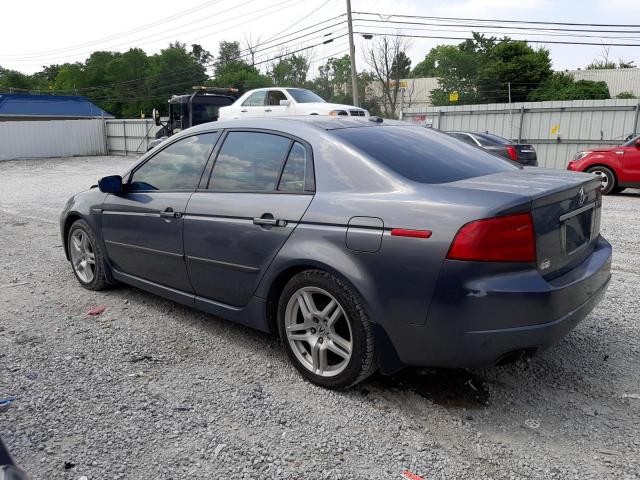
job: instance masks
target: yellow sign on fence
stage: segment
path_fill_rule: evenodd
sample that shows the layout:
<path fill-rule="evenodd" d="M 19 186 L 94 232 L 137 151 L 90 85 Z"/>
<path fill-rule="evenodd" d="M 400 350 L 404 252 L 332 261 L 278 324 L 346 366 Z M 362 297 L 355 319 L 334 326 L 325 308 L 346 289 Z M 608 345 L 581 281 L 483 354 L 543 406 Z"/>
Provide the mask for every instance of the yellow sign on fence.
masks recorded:
<path fill-rule="evenodd" d="M 452 102 L 457 102 L 459 99 L 459 92 L 457 91 L 451 91 L 449 95 L 449 100 Z"/>

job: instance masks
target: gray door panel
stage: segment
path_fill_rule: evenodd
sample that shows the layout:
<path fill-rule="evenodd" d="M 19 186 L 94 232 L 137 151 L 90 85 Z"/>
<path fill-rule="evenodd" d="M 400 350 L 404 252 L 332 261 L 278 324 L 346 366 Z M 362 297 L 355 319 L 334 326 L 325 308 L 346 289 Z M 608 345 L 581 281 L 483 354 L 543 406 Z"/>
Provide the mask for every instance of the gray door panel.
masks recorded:
<path fill-rule="evenodd" d="M 131 275 L 158 283 L 162 285 L 192 293 L 184 260 L 182 239 L 183 215 L 192 192 L 140 192 L 120 196 L 109 195 L 103 205 L 102 230 L 109 260 L 117 270 Z M 172 217 L 164 213 L 168 208 L 180 216 Z"/>
<path fill-rule="evenodd" d="M 269 264 L 288 238 L 311 202 L 313 195 L 306 194 L 195 192 L 191 198 L 184 220 L 184 248 L 189 277 L 197 295 L 229 305 L 242 306 L 247 304 Z"/>

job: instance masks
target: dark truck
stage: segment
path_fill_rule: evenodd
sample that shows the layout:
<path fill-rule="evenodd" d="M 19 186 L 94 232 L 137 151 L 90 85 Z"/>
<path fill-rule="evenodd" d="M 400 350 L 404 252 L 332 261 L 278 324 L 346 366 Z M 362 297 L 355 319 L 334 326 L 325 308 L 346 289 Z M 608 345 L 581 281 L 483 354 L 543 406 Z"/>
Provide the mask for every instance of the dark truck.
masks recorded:
<path fill-rule="evenodd" d="M 148 144 L 147 152 L 172 135 L 189 127 L 218 120 L 218 108 L 233 104 L 237 98 L 238 90 L 234 88 L 217 88 L 202 86 L 193 86 L 194 94 L 174 95 L 169 99 L 169 120 L 164 124 L 160 118 L 160 114 L 157 109 L 153 109 L 153 117 L 156 125 L 163 127 L 155 134 L 155 139 Z"/>

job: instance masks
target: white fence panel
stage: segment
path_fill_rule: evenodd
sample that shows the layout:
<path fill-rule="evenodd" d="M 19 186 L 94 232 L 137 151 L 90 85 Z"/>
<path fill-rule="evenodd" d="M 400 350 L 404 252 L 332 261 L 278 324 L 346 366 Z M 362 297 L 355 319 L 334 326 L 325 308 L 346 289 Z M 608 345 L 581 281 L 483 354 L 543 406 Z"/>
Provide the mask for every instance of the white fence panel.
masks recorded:
<path fill-rule="evenodd" d="M 110 154 L 121 155 L 137 154 L 146 152 L 149 142 L 155 138 L 155 134 L 161 127 L 156 126 L 153 119 L 109 119 L 105 121 L 108 146 Z"/>
<path fill-rule="evenodd" d="M 92 120 L 61 120 L 39 121 L 0 121 L 0 160 L 7 160 L 25 158 L 60 157 L 82 155 L 103 155 L 107 153 L 103 125 L 103 121 L 99 119 Z"/>
<path fill-rule="evenodd" d="M 568 161 L 577 151 L 600 146 L 612 146 L 621 144 L 629 134 L 640 134 L 640 105 L 636 99 L 614 99 L 610 100 L 595 100 L 524 103 L 432 107 L 409 107 L 404 114 L 405 120 L 447 131 L 461 130 L 466 131 L 488 132 L 534 145 L 538 154 L 539 165 L 552 168 L 565 168 Z"/>

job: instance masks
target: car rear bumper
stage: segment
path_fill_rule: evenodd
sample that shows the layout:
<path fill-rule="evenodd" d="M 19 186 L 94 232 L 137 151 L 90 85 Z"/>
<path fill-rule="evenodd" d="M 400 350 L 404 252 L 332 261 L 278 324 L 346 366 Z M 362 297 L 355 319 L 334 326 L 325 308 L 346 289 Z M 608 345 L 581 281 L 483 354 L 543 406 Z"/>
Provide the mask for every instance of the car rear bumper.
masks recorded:
<path fill-rule="evenodd" d="M 401 362 L 407 365 L 437 366 L 457 368 L 495 365 L 513 354 L 523 353 L 530 354 L 545 349 L 562 338 L 590 313 L 603 296 L 610 280 L 611 246 L 601 237 L 592 254 L 573 270 L 548 282 L 535 270 L 514 271 L 506 265 L 471 262 L 445 261 L 425 325 L 415 325 L 396 330 L 389 328 L 388 333 Z"/>

